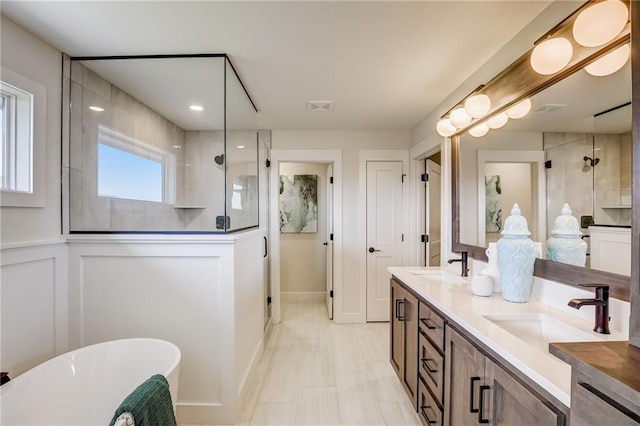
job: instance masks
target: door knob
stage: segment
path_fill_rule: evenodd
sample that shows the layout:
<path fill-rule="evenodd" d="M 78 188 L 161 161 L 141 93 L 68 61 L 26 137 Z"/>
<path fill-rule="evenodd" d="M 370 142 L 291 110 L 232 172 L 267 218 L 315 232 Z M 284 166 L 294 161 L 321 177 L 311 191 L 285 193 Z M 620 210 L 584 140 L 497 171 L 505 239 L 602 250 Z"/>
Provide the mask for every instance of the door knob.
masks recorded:
<path fill-rule="evenodd" d="M 369 253 L 379 252 L 380 250 L 375 249 L 372 247 L 371 247 L 368 249 Z"/>
<path fill-rule="evenodd" d="M 324 242 L 323 244 L 324 246 L 328 246 L 328 242 Z"/>

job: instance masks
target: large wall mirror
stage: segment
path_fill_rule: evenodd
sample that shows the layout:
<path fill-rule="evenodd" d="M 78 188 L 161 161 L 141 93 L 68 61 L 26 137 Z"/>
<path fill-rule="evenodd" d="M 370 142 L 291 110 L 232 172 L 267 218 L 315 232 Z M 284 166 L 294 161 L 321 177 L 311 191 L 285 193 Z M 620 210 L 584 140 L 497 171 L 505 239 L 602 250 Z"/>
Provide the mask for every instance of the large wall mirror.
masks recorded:
<path fill-rule="evenodd" d="M 615 72 L 605 76 L 594 76 L 582 68 L 605 52 L 599 52 L 560 77 L 531 89 L 531 109 L 528 114 L 480 137 L 474 137 L 468 131 L 484 119 L 478 120 L 452 137 L 453 185 L 453 251 L 467 251 L 472 258 L 486 259 L 485 248 L 501 237 L 502 226 L 514 203 L 518 203 L 528 222 L 532 240 L 541 243 L 542 251 L 535 268 L 535 276 L 570 284 L 601 282 L 609 284 L 614 297 L 629 301 L 631 258 L 632 183 L 631 136 L 631 60 Z M 573 264 L 547 259 L 546 242 L 551 237 L 555 222 L 565 203 L 569 205 L 587 247 L 586 262 Z M 523 72 L 523 61 L 502 73 Z M 505 104 L 486 117 L 505 109 Z M 494 91 L 509 92 L 507 88 L 501 87 Z M 626 41 L 613 46 L 626 45 Z M 516 92 L 523 87 L 513 87 Z"/>

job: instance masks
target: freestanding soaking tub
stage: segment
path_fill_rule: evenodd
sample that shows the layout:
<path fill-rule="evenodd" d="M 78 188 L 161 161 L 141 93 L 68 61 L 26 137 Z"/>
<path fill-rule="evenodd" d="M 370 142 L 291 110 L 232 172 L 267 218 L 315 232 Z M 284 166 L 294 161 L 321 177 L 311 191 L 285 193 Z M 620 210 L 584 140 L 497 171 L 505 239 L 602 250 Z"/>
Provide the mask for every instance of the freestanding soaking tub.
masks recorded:
<path fill-rule="evenodd" d="M 0 387 L 0 424 L 4 426 L 15 425 L 108 425 L 115 411 L 123 400 L 138 386 L 154 374 L 163 374 L 169 383 L 174 409 L 176 401 L 181 353 L 177 346 L 167 341 L 147 338 L 133 338 L 106 342 L 89 346 L 63 354 L 35 367 Z"/>

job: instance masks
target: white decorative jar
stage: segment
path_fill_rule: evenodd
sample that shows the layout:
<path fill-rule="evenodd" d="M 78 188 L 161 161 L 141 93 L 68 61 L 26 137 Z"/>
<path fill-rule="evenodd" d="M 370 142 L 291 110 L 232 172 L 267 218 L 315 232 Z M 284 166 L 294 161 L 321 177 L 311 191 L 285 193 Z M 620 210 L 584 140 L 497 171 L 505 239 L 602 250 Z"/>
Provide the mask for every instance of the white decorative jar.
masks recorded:
<path fill-rule="evenodd" d="M 480 275 L 487 275 L 491 277 L 494 283 L 493 288 L 493 292 L 501 292 L 501 288 L 499 272 L 498 264 L 497 251 L 497 243 L 491 242 L 485 252 L 487 256 L 488 260 L 488 267 L 481 271 Z"/>
<path fill-rule="evenodd" d="M 586 262 L 587 243 L 582 239 L 582 233 L 579 227 L 577 218 L 573 216 L 569 205 L 565 203 L 561 211 L 561 215 L 556 218 L 550 237 L 547 241 L 547 249 L 546 258 L 552 261 L 584 267 Z"/>
<path fill-rule="evenodd" d="M 480 274 L 473 277 L 471 284 L 471 288 L 474 295 L 485 297 L 491 296 L 493 292 L 494 282 L 492 277 L 488 275 L 484 275 Z"/>
<path fill-rule="evenodd" d="M 522 215 L 517 202 L 513 207 L 511 214 L 505 221 L 504 229 L 501 233 L 503 237 L 497 242 L 498 266 L 503 298 L 508 301 L 519 303 L 527 302 L 530 296 L 533 279 L 533 272 L 535 260 L 535 243 L 527 236 L 531 235 L 526 220 Z"/>

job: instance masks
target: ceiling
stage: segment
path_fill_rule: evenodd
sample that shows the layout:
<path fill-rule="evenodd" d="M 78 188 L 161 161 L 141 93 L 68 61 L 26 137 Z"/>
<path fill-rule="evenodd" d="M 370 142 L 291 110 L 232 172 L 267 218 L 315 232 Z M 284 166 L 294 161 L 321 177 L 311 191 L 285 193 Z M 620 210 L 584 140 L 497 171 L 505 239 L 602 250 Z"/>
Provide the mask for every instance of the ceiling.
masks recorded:
<path fill-rule="evenodd" d="M 202 53 L 227 53 L 259 111 L 259 126 L 269 129 L 390 130 L 409 130 L 439 104 L 524 27 L 549 5 L 551 1 L 322 1 L 256 1 L 18 1 L 2 0 L 2 14 L 71 56 L 134 55 Z M 306 107 L 307 101 L 334 101 L 334 111 L 309 112 Z"/>

